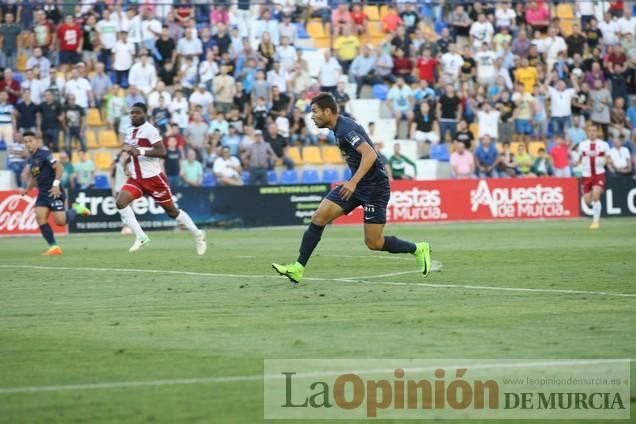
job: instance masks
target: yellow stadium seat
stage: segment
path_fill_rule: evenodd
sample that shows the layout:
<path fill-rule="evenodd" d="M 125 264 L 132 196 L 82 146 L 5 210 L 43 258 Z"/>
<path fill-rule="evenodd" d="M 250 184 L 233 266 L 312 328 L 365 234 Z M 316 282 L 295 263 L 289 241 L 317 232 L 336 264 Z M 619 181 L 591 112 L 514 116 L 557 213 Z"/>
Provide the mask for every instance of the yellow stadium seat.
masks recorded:
<path fill-rule="evenodd" d="M 363 11 L 367 16 L 369 21 L 379 21 L 380 19 L 380 14 L 377 5 L 365 5 Z"/>
<path fill-rule="evenodd" d="M 318 21 L 319 22 L 311 21 L 307 23 L 307 34 L 313 39 L 329 37 L 329 34 L 325 32 L 325 29 L 322 22 Z"/>
<path fill-rule="evenodd" d="M 102 170 L 109 170 L 111 166 L 113 160 L 111 152 L 106 151 L 97 151 L 94 158 L 94 163 L 96 168 Z"/>
<path fill-rule="evenodd" d="M 76 149 L 75 151 L 73 151 L 71 162 L 73 165 L 77 165 L 77 162 L 78 164 L 80 160 L 79 153 Z"/>
<path fill-rule="evenodd" d="M 498 152 L 501 153 L 505 152 L 504 151 L 503 143 L 498 142 L 498 143 L 495 144 L 496 147 Z"/>
<path fill-rule="evenodd" d="M 58 152 L 54 152 L 53 155 L 54 158 L 57 162 L 60 158 L 60 153 Z"/>
<path fill-rule="evenodd" d="M 296 165 L 300 165 L 304 163 L 302 158 L 301 153 L 300 147 L 294 146 L 288 148 L 287 153 L 289 157 L 293 160 Z"/>
<path fill-rule="evenodd" d="M 572 34 L 573 32 L 573 21 L 569 20 L 561 19 L 560 22 L 560 29 L 562 34 L 566 37 Z"/>
<path fill-rule="evenodd" d="M 89 108 L 87 114 L 87 122 L 88 126 L 93 127 L 101 127 L 105 125 L 105 124 L 101 118 L 100 114 L 98 109 L 94 108 Z"/>
<path fill-rule="evenodd" d="M 100 147 L 97 141 L 97 138 L 94 131 L 90 130 L 86 132 L 86 138 L 87 148 L 92 149 Z"/>
<path fill-rule="evenodd" d="M 560 18 L 561 20 L 565 19 L 572 20 L 576 18 L 572 4 L 566 3 L 561 3 L 557 5 L 556 10 L 556 17 Z"/>
<path fill-rule="evenodd" d="M 108 130 L 99 131 L 98 142 L 100 147 L 105 148 L 115 148 L 120 147 L 119 141 L 114 131 Z"/>
<path fill-rule="evenodd" d="M 516 155 L 517 154 L 518 154 L 519 149 L 519 145 L 523 143 L 516 142 L 512 142 L 511 145 L 511 152 Z"/>
<path fill-rule="evenodd" d="M 305 163 L 315 165 L 319 165 L 324 163 L 322 158 L 321 149 L 317 146 L 308 146 L 303 148 L 302 155 L 303 153 L 303 159 Z"/>
<path fill-rule="evenodd" d="M 370 22 L 367 28 L 368 30 L 368 34 L 370 38 L 381 38 L 383 39 L 387 37 L 385 35 L 381 28 L 381 24 L 376 22 Z"/>
<path fill-rule="evenodd" d="M 479 127 L 478 123 L 471 123 L 469 127 L 469 129 L 472 133 L 475 138 L 478 138 L 479 136 Z"/>
<path fill-rule="evenodd" d="M 385 3 L 385 5 L 381 5 L 379 11 L 379 16 L 380 20 L 385 16 L 386 16 L 388 11 L 388 7 Z"/>
<path fill-rule="evenodd" d="M 331 164 L 340 164 L 345 163 L 339 148 L 336 146 L 324 146 L 322 151 L 324 160 L 324 162 Z"/>
<path fill-rule="evenodd" d="M 22 53 L 17 55 L 16 66 L 17 70 L 21 72 L 25 72 L 27 69 L 27 65 L 28 57 L 26 54 Z"/>
<path fill-rule="evenodd" d="M 545 143 L 541 141 L 536 141 L 534 142 L 530 142 L 528 147 L 528 151 L 530 155 L 534 156 L 538 156 L 538 152 L 540 148 L 546 149 Z"/>

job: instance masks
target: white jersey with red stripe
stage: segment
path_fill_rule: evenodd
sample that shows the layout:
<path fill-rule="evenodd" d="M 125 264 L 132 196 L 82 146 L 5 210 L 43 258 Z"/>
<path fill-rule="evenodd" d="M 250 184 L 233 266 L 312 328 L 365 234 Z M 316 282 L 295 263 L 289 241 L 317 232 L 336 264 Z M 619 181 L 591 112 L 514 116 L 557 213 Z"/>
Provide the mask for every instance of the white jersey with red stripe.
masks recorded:
<path fill-rule="evenodd" d="M 155 143 L 162 141 L 159 131 L 147 121 L 139 127 L 132 127 L 128 129 L 125 143 L 136 147 L 140 150 L 150 150 Z M 160 174 L 162 170 L 160 158 L 141 156 L 132 157 L 129 165 L 132 178 L 137 179 L 144 179 L 151 178 Z"/>
<path fill-rule="evenodd" d="M 609 153 L 609 147 L 606 142 L 596 139 L 598 140 L 586 140 L 580 143 L 577 148 L 579 156 L 581 159 L 581 169 L 583 177 L 591 177 L 596 175 L 605 174 L 605 167 Z"/>

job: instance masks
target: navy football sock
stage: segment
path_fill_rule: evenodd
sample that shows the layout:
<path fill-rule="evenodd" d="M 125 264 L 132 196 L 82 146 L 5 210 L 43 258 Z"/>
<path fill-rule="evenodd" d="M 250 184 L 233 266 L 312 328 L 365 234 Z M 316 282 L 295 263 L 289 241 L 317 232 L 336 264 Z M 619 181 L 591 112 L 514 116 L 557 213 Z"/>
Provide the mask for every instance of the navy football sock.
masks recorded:
<path fill-rule="evenodd" d="M 66 210 L 66 220 L 67 224 L 71 222 L 75 219 L 77 215 L 77 211 L 75 209 L 71 208 L 71 209 Z"/>
<path fill-rule="evenodd" d="M 325 227 L 310 223 L 303 236 L 301 244 L 299 251 L 298 262 L 304 266 L 305 266 L 313 252 L 316 247 L 320 241 L 323 232 Z"/>
<path fill-rule="evenodd" d="M 42 235 L 50 246 L 56 245 L 56 241 L 52 230 L 49 224 L 48 223 L 43 225 L 39 227 L 42 234 Z"/>
<path fill-rule="evenodd" d="M 384 244 L 381 250 L 391 253 L 414 253 L 416 249 L 416 245 L 414 243 L 402 240 L 397 238 L 393 236 L 384 236 Z"/>

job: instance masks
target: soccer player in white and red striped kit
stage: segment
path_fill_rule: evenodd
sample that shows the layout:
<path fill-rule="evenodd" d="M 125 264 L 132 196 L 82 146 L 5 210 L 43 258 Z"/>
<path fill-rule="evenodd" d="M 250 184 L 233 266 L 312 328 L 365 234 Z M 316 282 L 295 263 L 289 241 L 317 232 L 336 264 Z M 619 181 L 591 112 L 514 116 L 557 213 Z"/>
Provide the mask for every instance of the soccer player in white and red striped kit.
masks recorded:
<path fill-rule="evenodd" d="M 594 230 L 599 228 L 599 221 L 601 213 L 601 196 L 605 189 L 606 176 L 605 173 L 605 165 L 612 160 L 609 156 L 609 147 L 606 142 L 598 138 L 598 127 L 593 124 L 588 132 L 590 138 L 583 141 L 578 145 L 577 149 L 579 157 L 579 162 L 582 166 L 582 184 L 585 203 L 591 206 L 593 211 L 593 220 L 590 229 Z"/>
<path fill-rule="evenodd" d="M 192 234 L 196 243 L 196 250 L 198 255 L 203 255 L 207 248 L 205 233 L 197 227 L 186 212 L 177 208 L 173 201 L 171 191 L 161 167 L 161 158 L 166 158 L 166 150 L 161 137 L 157 129 L 147 121 L 147 106 L 143 103 L 137 103 L 132 106 L 130 113 L 132 127 L 128 130 L 124 146 L 122 150 L 130 154 L 130 159 L 127 164 L 126 172 L 129 177 L 116 199 L 116 203 L 123 223 L 131 229 L 137 238 L 129 251 L 134 252 L 147 245 L 151 240 L 141 228 L 130 205 L 136 199 L 144 195 L 150 196 L 164 209 L 168 216 L 187 228 Z"/>

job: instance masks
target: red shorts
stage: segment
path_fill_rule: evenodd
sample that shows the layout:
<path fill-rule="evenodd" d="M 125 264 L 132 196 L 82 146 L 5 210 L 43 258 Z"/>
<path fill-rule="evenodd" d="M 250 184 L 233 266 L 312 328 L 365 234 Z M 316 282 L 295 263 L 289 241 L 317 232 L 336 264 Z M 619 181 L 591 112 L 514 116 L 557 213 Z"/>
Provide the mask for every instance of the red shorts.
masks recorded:
<path fill-rule="evenodd" d="M 599 174 L 589 177 L 583 177 L 582 179 L 583 193 L 586 194 L 592 191 L 594 186 L 600 186 L 603 191 L 605 188 L 606 180 L 606 176 L 603 172 L 603 174 Z"/>
<path fill-rule="evenodd" d="M 128 192 L 136 199 L 146 195 L 154 199 L 156 203 L 165 206 L 172 202 L 173 202 L 172 195 L 166 176 L 162 173 L 161 173 L 153 177 L 144 179 L 137 179 L 129 178 L 122 189 Z"/>

